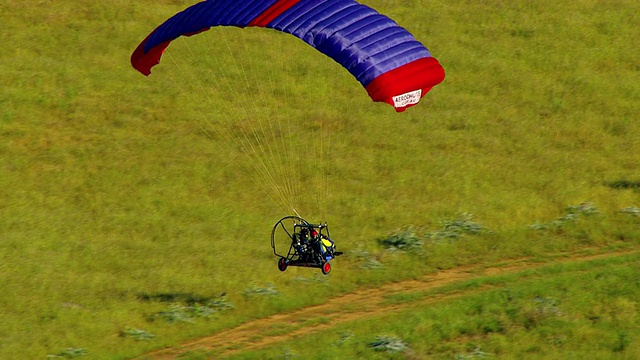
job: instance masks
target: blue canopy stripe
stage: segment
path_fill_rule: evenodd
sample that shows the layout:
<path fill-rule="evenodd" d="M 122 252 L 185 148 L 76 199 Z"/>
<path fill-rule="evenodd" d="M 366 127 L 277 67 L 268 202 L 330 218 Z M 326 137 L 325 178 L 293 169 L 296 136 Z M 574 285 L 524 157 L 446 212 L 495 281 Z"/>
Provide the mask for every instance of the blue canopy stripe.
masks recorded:
<path fill-rule="evenodd" d="M 175 15 L 156 28 L 135 50 L 131 58 L 132 65 L 143 74 L 150 75 L 152 67 L 159 63 L 162 54 L 172 41 L 181 36 L 191 36 L 215 26 L 233 26 L 242 28 L 249 26 L 271 28 L 297 37 L 340 64 L 356 78 L 367 91 L 373 100 L 389 103 L 399 111 L 416 104 L 431 88 L 444 80 L 444 70 L 428 49 L 394 21 L 371 8 L 351 0 L 248 0 L 240 2 L 233 0 L 208 0 L 196 4 Z"/>

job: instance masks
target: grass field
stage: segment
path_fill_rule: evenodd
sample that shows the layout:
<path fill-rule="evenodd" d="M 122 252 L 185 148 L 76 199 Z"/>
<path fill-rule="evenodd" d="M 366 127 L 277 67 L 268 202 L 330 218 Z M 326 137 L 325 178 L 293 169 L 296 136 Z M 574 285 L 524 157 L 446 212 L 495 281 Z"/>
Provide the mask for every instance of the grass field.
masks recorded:
<path fill-rule="evenodd" d="M 187 1 L 4 1 L 0 6 L 5 47 L 0 54 L 0 318 L 0 359 L 37 359 L 49 356 L 124 360 L 264 317 L 320 303 L 335 296 L 469 264 L 492 264 L 525 256 L 549 260 L 558 253 L 636 249 L 640 242 L 640 54 L 636 49 L 640 33 L 640 6 L 634 1 L 514 2 L 416 1 L 363 1 L 407 27 L 442 63 L 448 76 L 415 107 L 400 115 L 386 105 L 372 103 L 358 83 L 335 63 L 293 38 L 253 29 L 217 29 L 174 44 L 148 79 L 130 67 L 129 55 L 151 29 L 191 3 Z M 436 306 L 358 321 L 281 348 L 233 355 L 240 357 L 304 356 L 310 342 L 342 343 L 317 356 L 416 358 L 481 356 L 542 358 L 592 355 L 599 358 L 640 358 L 637 255 L 592 264 L 551 267 L 537 275 L 477 281 L 497 283 Z M 342 255 L 326 279 L 309 269 L 292 269 L 280 274 L 268 243 L 272 224 L 290 212 L 276 195 L 294 172 L 298 180 L 283 192 L 312 221 L 328 221 Z M 252 134 L 257 121 L 283 124 L 274 132 L 289 140 L 284 148 L 264 137 L 275 153 L 247 154 L 233 129 Z M 378 352 L 367 344 L 388 333 L 412 351 Z M 322 152 L 293 140 L 303 130 L 323 140 Z M 252 163 L 257 158 L 279 171 L 266 177 Z M 301 164 L 292 169 L 284 166 L 293 159 Z"/>
<path fill-rule="evenodd" d="M 327 318 L 333 314 L 317 314 L 316 318 L 307 321 L 307 327 L 315 327 L 319 330 L 312 335 L 296 336 L 259 350 L 252 350 L 229 354 L 228 359 L 300 357 L 317 359 L 336 358 L 388 359 L 393 358 L 426 359 L 527 358 L 634 358 L 638 352 L 637 330 L 637 310 L 633 299 L 638 297 L 637 274 L 637 254 L 618 257 L 540 266 L 515 273 L 481 277 L 420 291 L 388 295 L 381 306 L 385 311 L 373 312 L 364 319 L 341 322 L 339 318 L 353 316 L 347 309 L 337 318 Z M 278 332 L 286 333 L 287 328 L 273 327 L 261 335 L 276 341 Z M 207 352 L 191 351 L 184 357 L 196 359 L 206 356 Z M 339 322 L 328 330 L 323 329 L 326 323 Z M 208 353 L 214 359 L 216 353 Z M 310 355 L 308 349 L 315 349 Z M 351 312 L 360 310 L 354 307 Z"/>

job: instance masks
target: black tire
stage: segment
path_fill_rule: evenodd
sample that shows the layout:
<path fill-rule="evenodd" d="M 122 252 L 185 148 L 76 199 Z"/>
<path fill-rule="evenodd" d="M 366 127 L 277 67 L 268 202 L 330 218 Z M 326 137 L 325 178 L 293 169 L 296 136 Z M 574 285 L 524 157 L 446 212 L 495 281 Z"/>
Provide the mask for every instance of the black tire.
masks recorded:
<path fill-rule="evenodd" d="M 278 269 L 282 272 L 286 271 L 286 270 L 288 266 L 287 260 L 284 258 L 280 258 L 278 261 Z"/>
<path fill-rule="evenodd" d="M 324 262 L 323 264 L 322 262 L 321 270 L 324 275 L 328 275 L 331 271 L 331 263 L 329 262 Z"/>

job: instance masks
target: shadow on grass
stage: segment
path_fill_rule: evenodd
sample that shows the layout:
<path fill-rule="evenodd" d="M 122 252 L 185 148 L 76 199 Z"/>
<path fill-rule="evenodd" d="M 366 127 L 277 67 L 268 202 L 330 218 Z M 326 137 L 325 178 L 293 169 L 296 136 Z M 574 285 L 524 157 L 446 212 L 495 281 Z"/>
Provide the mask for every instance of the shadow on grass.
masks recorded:
<path fill-rule="evenodd" d="M 203 304 L 211 302 L 224 296 L 226 294 L 224 293 L 214 296 L 205 296 L 191 293 L 173 292 L 159 292 L 157 293 L 142 293 L 137 295 L 138 300 L 149 302 L 154 301 L 158 302 L 175 303 L 183 303 L 188 305 Z"/>
<path fill-rule="evenodd" d="M 614 189 L 640 189 L 640 181 L 620 180 L 616 180 L 618 181 L 607 182 L 606 185 Z"/>

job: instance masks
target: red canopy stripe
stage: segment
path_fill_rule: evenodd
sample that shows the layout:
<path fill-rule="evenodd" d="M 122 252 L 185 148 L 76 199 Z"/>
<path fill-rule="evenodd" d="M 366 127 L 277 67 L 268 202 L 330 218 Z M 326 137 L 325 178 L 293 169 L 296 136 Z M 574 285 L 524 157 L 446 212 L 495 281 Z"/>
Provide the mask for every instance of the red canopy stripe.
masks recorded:
<path fill-rule="evenodd" d="M 265 27 L 272 21 L 277 17 L 296 4 L 301 0 L 279 0 L 261 14 L 254 19 L 249 23 L 249 26 Z"/>
<path fill-rule="evenodd" d="M 421 89 L 420 97 L 423 97 L 431 88 L 444 80 L 445 75 L 444 70 L 436 59 L 432 57 L 428 57 L 419 59 L 385 73 L 377 77 L 365 87 L 369 95 L 374 101 L 387 103 L 395 107 L 396 111 L 400 112 L 404 111 L 407 107 L 415 105 L 416 103 L 398 107 L 394 104 L 393 97 Z"/>

